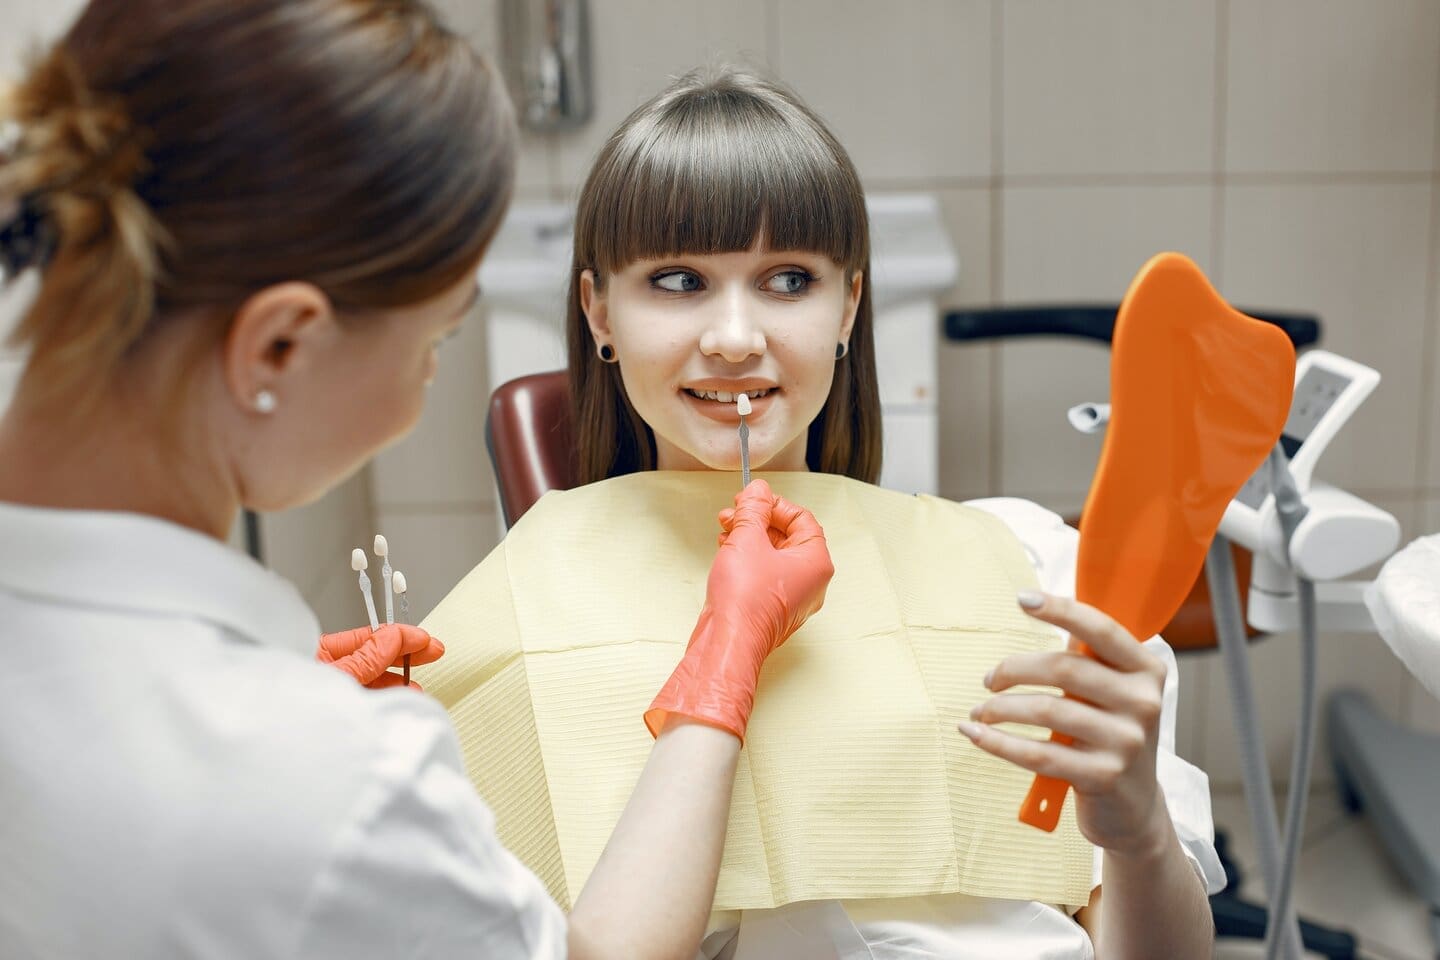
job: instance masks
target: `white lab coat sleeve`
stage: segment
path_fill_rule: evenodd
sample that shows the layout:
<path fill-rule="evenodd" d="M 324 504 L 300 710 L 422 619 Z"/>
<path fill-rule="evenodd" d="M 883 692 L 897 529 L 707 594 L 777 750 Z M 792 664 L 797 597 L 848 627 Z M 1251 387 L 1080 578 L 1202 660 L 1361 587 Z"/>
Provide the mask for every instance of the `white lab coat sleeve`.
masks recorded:
<path fill-rule="evenodd" d="M 519 958 L 547 960 L 566 956 L 566 918 L 536 877 L 499 843 L 492 816 L 465 775 L 455 734 L 440 705 L 409 690 L 377 692 L 371 775 L 354 796 L 351 810 L 338 812 L 333 854 L 312 887 L 293 956 L 309 958 Z"/>
<path fill-rule="evenodd" d="M 1173 649 L 1158 635 L 1143 642 L 1144 649 L 1164 661 L 1167 672 L 1163 693 L 1160 738 L 1157 754 L 1157 779 L 1185 854 L 1210 894 L 1219 892 L 1227 882 L 1214 845 L 1214 831 L 1207 774 L 1176 755 L 1175 746 L 1179 688 L 1178 670 Z M 1033 502 L 1009 497 L 970 501 L 967 505 L 988 511 L 1005 521 L 1023 545 L 1044 590 L 1055 595 L 1074 597 L 1079 534 L 1055 513 Z M 1095 882 L 1100 883 L 1103 851 L 1096 849 Z"/>

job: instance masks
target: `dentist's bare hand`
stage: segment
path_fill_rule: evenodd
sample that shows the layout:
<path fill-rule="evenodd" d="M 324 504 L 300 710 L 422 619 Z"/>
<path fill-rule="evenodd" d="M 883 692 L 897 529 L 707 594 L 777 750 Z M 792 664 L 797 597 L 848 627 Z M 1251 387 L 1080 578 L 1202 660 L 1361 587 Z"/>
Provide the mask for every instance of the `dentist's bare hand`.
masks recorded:
<path fill-rule="evenodd" d="M 1144 855 L 1173 840 L 1173 829 L 1155 773 L 1165 672 L 1164 663 L 1147 652 L 1121 625 L 1097 608 L 1066 598 L 1036 593 L 1021 599 L 1040 599 L 1039 606 L 1021 605 L 1029 615 L 1069 632 L 1068 650 L 1014 655 L 1000 662 L 986 678 L 986 687 L 998 694 L 1024 684 L 1059 688 L 1068 698 L 1045 692 L 1007 693 L 977 704 L 960 728 L 978 747 L 1036 773 L 1064 779 L 1074 787 L 1078 825 L 1089 841 L 1117 855 Z M 993 724 L 1007 722 L 1033 724 L 1074 737 L 1070 745 L 1026 738 L 996 729 Z M 1078 644 L 1086 645 L 1093 656 L 1082 655 Z"/>

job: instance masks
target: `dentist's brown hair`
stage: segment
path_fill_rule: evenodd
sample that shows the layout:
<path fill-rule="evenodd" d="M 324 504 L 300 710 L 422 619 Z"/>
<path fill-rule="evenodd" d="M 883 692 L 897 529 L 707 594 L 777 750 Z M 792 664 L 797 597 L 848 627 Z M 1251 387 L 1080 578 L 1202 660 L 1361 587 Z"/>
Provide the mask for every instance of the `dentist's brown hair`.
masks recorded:
<path fill-rule="evenodd" d="M 41 288 L 10 341 L 31 351 L 24 379 L 33 392 L 82 404 L 114 377 L 128 353 L 164 323 L 205 323 L 220 338 L 238 306 L 253 292 L 283 281 L 307 281 L 326 293 L 342 318 L 421 302 L 454 285 L 474 265 L 498 227 L 512 189 L 515 140 L 512 109 L 494 70 L 418 0 L 91 0 L 64 37 L 39 55 L 0 107 L 0 120 L 15 123 L 19 140 L 0 159 L 0 249 L 15 274 L 38 268 Z"/>
<path fill-rule="evenodd" d="M 847 282 L 857 271 L 863 274 L 862 292 L 846 357 L 836 360 L 831 392 L 808 432 L 808 468 L 875 483 L 881 467 L 881 421 L 873 337 L 868 218 L 861 184 L 849 157 L 817 116 L 784 87 L 741 70 L 693 71 L 635 110 L 607 140 L 581 192 L 576 219 L 567 313 L 567 335 L 578 483 L 585 483 L 656 467 L 654 434 L 628 401 L 617 366 L 600 361 L 581 305 L 580 276 L 591 269 L 601 286 L 610 274 L 636 260 L 678 254 L 711 254 L 749 250 L 759 241 L 771 249 L 821 252 L 845 270 Z"/>

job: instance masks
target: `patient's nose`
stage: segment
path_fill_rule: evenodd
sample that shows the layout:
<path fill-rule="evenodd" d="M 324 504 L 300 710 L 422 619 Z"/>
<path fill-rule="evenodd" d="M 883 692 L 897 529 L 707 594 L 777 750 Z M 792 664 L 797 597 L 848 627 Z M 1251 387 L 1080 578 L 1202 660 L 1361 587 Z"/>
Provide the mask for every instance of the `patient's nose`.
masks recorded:
<path fill-rule="evenodd" d="M 753 356 L 763 355 L 766 348 L 766 340 L 763 332 L 753 315 L 753 307 L 747 304 L 744 291 L 735 289 L 715 301 L 716 313 L 700 338 L 700 350 L 707 355 L 718 356 L 730 363 L 739 363 Z"/>

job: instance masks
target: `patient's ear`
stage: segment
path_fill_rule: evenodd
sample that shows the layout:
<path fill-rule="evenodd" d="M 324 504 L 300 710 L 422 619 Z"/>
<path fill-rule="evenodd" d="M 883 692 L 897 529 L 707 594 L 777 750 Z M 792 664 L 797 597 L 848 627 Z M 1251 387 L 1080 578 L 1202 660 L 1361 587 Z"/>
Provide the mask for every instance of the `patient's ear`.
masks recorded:
<path fill-rule="evenodd" d="M 608 341 L 611 337 L 605 296 L 594 270 L 587 269 L 583 271 L 580 277 L 580 304 L 593 337 L 597 342 Z"/>
<path fill-rule="evenodd" d="M 839 338 L 843 341 L 848 341 L 854 326 L 859 304 L 864 287 L 864 276 L 863 272 L 856 270 L 850 279 L 849 288 L 846 293 L 845 309 Z"/>

